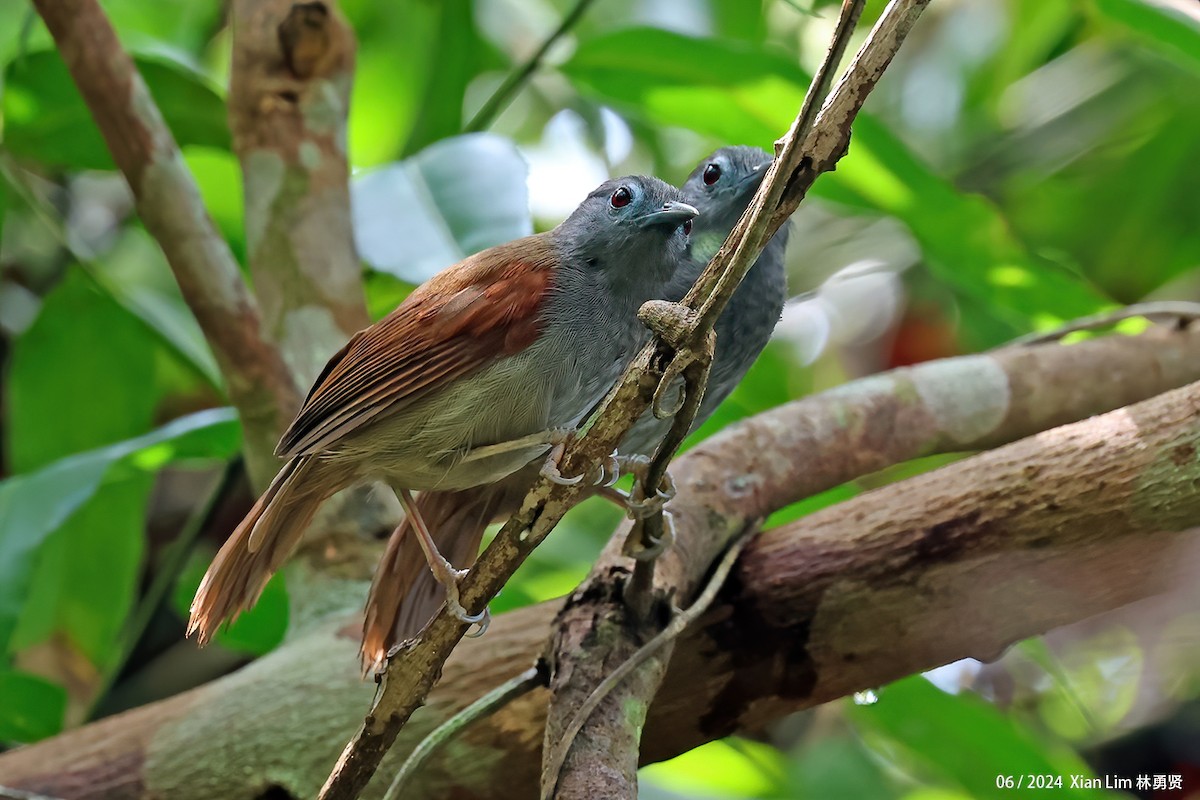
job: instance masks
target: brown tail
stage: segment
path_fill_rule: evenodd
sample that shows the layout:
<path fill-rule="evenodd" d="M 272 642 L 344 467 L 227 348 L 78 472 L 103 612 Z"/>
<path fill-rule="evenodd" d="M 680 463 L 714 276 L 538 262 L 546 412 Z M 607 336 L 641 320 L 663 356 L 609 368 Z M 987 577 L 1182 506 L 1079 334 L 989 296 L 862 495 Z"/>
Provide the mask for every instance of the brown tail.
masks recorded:
<path fill-rule="evenodd" d="M 406 518 L 393 532 L 377 570 L 367 599 L 361 654 L 364 672 L 379 668 L 393 645 L 419 633 L 445 601 L 445 592 L 430 571 L 409 522 Z M 529 482 L 518 474 L 500 483 L 452 492 L 425 492 L 417 497 L 417 506 L 443 556 L 460 570 L 474 564 L 485 529 L 492 521 L 515 512 Z"/>
<path fill-rule="evenodd" d="M 287 462 L 218 552 L 202 580 L 192 603 L 187 636 L 195 632 L 201 645 L 206 644 L 223 622 L 232 620 L 255 603 L 269 579 L 298 545 L 305 529 L 324 500 L 341 488 L 330 473 L 332 465 L 309 456 L 300 456 Z"/>

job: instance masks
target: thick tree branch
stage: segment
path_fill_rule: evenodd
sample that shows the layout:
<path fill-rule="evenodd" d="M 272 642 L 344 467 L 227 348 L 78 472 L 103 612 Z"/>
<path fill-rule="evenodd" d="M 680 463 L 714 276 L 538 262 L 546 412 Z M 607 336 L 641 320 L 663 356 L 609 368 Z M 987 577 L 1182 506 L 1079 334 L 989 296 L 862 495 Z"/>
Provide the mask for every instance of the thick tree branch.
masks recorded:
<path fill-rule="evenodd" d="M 177 145 L 147 89 L 96 0 L 34 0 L 36 5 L 134 196 L 138 214 L 163 251 L 184 296 L 197 319 L 227 381 L 230 397 L 239 411 L 245 431 L 247 458 L 252 476 L 260 484 L 276 472 L 277 464 L 272 454 L 279 431 L 295 410 L 298 399 L 297 388 L 277 348 L 263 334 L 259 311 L 244 283 L 232 254 L 205 211 L 194 181 L 184 164 Z"/>
<path fill-rule="evenodd" d="M 754 728 L 791 710 L 964 656 L 997 653 L 1003 644 L 1163 590 L 1172 566 L 1194 557 L 1184 536 L 1134 534 L 1191 523 L 1182 503 L 1194 502 L 1195 452 L 1171 437 L 1197 430 L 1177 392 L 1102 418 L 1059 429 L 920 478 L 922 488 L 953 504 L 965 480 L 982 506 L 976 519 L 937 528 L 946 515 L 913 493 L 913 480 L 880 490 L 752 542 L 733 581 L 699 629 L 680 640 L 664 683 L 649 710 L 643 761 L 666 758 L 736 729 Z M 687 452 L 674 467 L 681 488 L 679 526 L 701 554 L 736 524 L 845 481 L 915 456 L 993 446 L 1141 399 L 1200 378 L 1200 332 L 1154 331 L 1139 337 L 1107 337 L 1069 346 L 1049 345 L 936 362 L 871 377 L 746 420 Z M 0 783 L 67 798 L 256 798 L 273 785 L 295 797 L 311 797 L 374 687 L 359 680 L 356 659 L 359 619 L 292 640 L 254 664 L 207 686 L 0 757 Z M 474 726 L 420 775 L 409 797 L 527 798 L 538 786 L 547 695 L 538 691 Z M 383 767 L 388 772 L 442 719 L 529 666 L 543 649 L 559 604 L 552 602 L 500 616 L 485 638 L 468 641 L 447 665 L 445 679 Z M 1063 483 L 1057 509 L 1010 499 L 1041 487 L 1031 485 L 1082 470 L 1089 484 Z M 995 519 L 988 487 L 1004 489 L 1012 519 Z M 1013 568 L 999 577 L 980 571 L 1010 558 Z M 904 509 L 903 529 L 886 527 L 893 508 Z M 1030 595 L 1027 582 L 1048 575 L 1053 581 Z M 1122 465 L 1154 464 L 1135 479 Z M 700 559 L 676 547 L 668 558 Z M 870 581 L 886 563 L 890 581 Z M 946 623 L 957 608 L 968 616 Z"/>
<path fill-rule="evenodd" d="M 850 124 L 927 0 L 893 0 L 864 47 L 882 52 L 858 56 L 803 142 L 789 141 L 768 172 L 750 210 L 700 279 L 730 271 L 731 279 L 721 290 L 720 299 L 712 300 L 697 314 L 698 292 L 695 288 L 685 300 L 671 345 L 657 338 L 642 351 L 601 407 L 588 431 L 568 449 L 561 462 L 565 475 L 581 474 L 615 449 L 621 437 L 648 406 L 659 382 L 672 372 L 671 362 L 686 363 L 703 345 L 720 310 L 769 237 L 766 212 L 794 211 L 800 197 L 817 175 L 832 168 L 845 150 Z M 440 613 L 426 628 L 421 637 L 398 652 L 387 665 L 380 690 L 362 726 L 338 759 L 320 796 L 324 800 L 347 800 L 358 796 L 400 730 L 437 681 L 447 658 L 464 634 L 467 626 L 449 613 Z M 540 543 L 581 495 L 582 486 L 559 486 L 543 478 L 529 491 L 521 511 L 504 526 L 461 584 L 460 599 L 469 611 L 480 610 L 495 596 L 532 550 Z M 789 194 L 775 203 L 786 184 Z M 802 165 L 812 167 L 806 172 L 794 174 Z"/>
<path fill-rule="evenodd" d="M 309 386 L 334 351 L 368 322 L 351 224 L 346 147 L 346 125 L 354 65 L 355 43 L 353 32 L 332 1 L 236 0 L 233 5 L 233 57 L 229 113 L 235 148 L 243 169 L 249 263 L 268 332 L 281 345 L 286 359 L 301 385 Z"/>

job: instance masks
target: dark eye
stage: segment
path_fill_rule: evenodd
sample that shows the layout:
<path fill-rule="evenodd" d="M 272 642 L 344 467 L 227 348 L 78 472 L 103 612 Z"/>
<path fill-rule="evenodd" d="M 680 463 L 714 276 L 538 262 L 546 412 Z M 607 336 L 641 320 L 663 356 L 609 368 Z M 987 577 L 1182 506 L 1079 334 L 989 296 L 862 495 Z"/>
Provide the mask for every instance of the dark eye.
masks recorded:
<path fill-rule="evenodd" d="M 709 163 L 705 169 L 702 176 L 704 184 L 710 186 L 714 184 L 720 179 L 722 172 L 720 166 L 715 163 Z"/>
<path fill-rule="evenodd" d="M 693 223 L 691 219 L 687 219 L 682 225 L 682 229 L 685 236 L 690 235 L 693 227 Z"/>
<path fill-rule="evenodd" d="M 627 187 L 621 186 L 615 190 L 610 199 L 610 203 L 613 208 L 621 208 L 626 206 L 632 201 L 632 194 Z"/>

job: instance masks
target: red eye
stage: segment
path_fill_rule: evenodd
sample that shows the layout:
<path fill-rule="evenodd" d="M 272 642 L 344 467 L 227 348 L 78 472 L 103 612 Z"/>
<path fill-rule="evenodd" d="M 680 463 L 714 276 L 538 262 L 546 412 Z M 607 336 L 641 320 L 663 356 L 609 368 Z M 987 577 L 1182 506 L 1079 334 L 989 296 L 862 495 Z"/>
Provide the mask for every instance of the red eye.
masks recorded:
<path fill-rule="evenodd" d="M 704 184 L 710 186 L 716 183 L 720 178 L 722 173 L 719 165 L 715 163 L 709 163 L 705 169 L 702 177 Z"/>
<path fill-rule="evenodd" d="M 627 187 L 621 185 L 611 196 L 610 203 L 613 208 L 621 208 L 626 206 L 632 201 L 632 194 Z"/>
<path fill-rule="evenodd" d="M 682 225 L 682 229 L 685 235 L 690 235 L 693 227 L 693 223 L 691 219 L 687 219 Z"/>

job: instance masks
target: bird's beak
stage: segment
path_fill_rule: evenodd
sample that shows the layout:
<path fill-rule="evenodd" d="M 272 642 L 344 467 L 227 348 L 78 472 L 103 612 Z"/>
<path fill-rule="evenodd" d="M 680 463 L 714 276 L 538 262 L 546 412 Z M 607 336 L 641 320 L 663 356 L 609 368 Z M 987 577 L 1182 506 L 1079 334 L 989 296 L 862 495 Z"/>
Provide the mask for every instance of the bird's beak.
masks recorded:
<path fill-rule="evenodd" d="M 666 226 L 672 228 L 698 216 L 699 212 L 696 208 L 685 203 L 671 201 L 665 203 L 661 209 L 644 215 L 636 219 L 637 225 L 644 228 L 655 226 Z"/>

